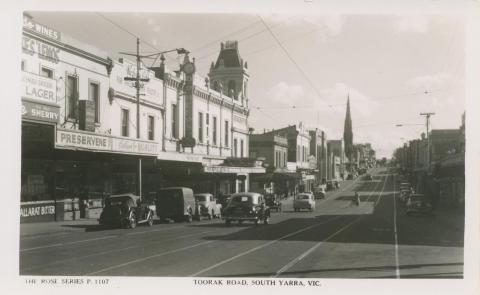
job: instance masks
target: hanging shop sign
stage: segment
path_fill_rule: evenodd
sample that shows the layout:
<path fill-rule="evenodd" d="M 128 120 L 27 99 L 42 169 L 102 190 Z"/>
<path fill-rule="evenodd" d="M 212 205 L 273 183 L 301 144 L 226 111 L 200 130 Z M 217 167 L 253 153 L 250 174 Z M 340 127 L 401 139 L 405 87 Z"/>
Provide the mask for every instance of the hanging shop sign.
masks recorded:
<path fill-rule="evenodd" d="M 52 40 L 59 41 L 61 40 L 61 33 L 44 25 L 40 24 L 36 22 L 32 19 L 24 15 L 23 20 L 23 26 L 24 28 L 35 32 L 43 36 Z"/>
<path fill-rule="evenodd" d="M 111 136 L 82 131 L 57 128 L 55 147 L 60 149 L 64 148 L 68 149 L 69 148 L 81 149 L 95 151 L 101 151 L 117 153 L 149 155 L 156 156 L 158 153 L 158 143 L 154 142 L 145 141 Z"/>
<path fill-rule="evenodd" d="M 22 72 L 22 81 L 21 79 L 22 87 L 22 97 L 34 100 L 42 101 L 55 104 L 56 103 L 56 99 L 57 81 L 53 79 L 27 72 Z"/>
<path fill-rule="evenodd" d="M 22 42 L 22 46 L 23 52 L 33 56 L 33 55 L 37 54 L 39 58 L 55 63 L 59 63 L 59 57 L 60 49 L 56 48 L 56 47 L 35 39 L 23 35 Z"/>
<path fill-rule="evenodd" d="M 35 102 L 26 100 L 22 100 L 22 118 L 32 120 L 45 122 L 52 123 L 56 123 L 59 121 L 60 111 L 60 107 L 56 106 L 42 104 Z"/>

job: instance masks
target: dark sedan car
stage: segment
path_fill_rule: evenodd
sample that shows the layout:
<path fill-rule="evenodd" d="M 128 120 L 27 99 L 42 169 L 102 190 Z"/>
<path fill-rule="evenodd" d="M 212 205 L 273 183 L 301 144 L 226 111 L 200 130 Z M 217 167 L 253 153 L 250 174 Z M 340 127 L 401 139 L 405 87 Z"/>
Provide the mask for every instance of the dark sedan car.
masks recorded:
<path fill-rule="evenodd" d="M 233 194 L 230 201 L 224 211 L 224 218 L 227 225 L 229 225 L 232 221 L 236 221 L 240 224 L 244 221 L 253 221 L 256 226 L 259 222 L 263 221 L 264 224 L 268 224 L 270 216 L 270 211 L 269 207 L 265 204 L 264 195 L 257 193 L 247 193 L 241 193 Z"/>
<path fill-rule="evenodd" d="M 121 194 L 119 195 L 111 195 L 105 199 L 105 205 L 100 216 L 99 221 L 100 225 L 105 226 L 118 226 L 126 228 L 135 228 L 137 224 L 145 223 L 149 226 L 153 225 L 153 219 L 154 213 L 147 204 L 142 203 L 140 197 L 132 194 Z"/>

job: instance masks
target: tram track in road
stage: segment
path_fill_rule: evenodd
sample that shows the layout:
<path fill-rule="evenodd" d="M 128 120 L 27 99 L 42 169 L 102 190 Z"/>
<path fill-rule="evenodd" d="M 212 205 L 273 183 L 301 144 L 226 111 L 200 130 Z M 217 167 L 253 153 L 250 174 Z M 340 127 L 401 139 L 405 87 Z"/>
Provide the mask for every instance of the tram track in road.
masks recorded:
<path fill-rule="evenodd" d="M 350 222 L 343 226 L 338 230 L 323 240 L 319 242 L 289 262 L 277 271 L 272 277 L 276 278 L 293 267 L 309 255 L 320 247 L 326 242 L 327 242 L 344 231 L 349 228 L 356 223 L 366 215 L 361 215 Z M 383 183 L 381 192 L 379 197 L 381 197 L 384 191 L 385 185 L 387 182 L 389 175 L 386 175 L 385 179 Z M 367 203 L 373 195 L 372 192 L 367 199 Z M 378 188 L 376 184 L 374 191 Z"/>
<path fill-rule="evenodd" d="M 107 244 L 98 243 L 99 236 L 89 239 L 76 240 L 60 243 L 45 244 L 30 248 L 25 248 L 21 255 L 29 253 L 31 258 L 40 255 L 55 255 L 56 258 L 61 257 L 62 259 L 48 263 L 42 268 L 40 264 L 32 266 L 27 265 L 29 258 L 24 258 L 26 266 L 21 271 L 39 270 L 43 274 L 48 274 L 48 268 L 54 270 L 54 266 L 67 268 L 67 264 L 72 263 L 83 265 L 84 271 L 77 273 L 82 266 L 71 272 L 84 275 L 110 274 L 117 269 L 125 268 L 126 273 L 136 274 L 134 270 L 130 271 L 130 266 L 137 265 L 141 268 L 142 262 L 155 265 L 155 258 L 176 256 L 183 257 L 196 254 L 197 248 L 199 252 L 212 248 L 211 244 L 226 241 L 222 239 L 197 242 L 202 239 L 209 239 L 205 235 L 211 232 L 210 230 L 198 232 L 196 230 L 203 227 L 218 227 L 223 230 L 215 230 L 219 237 L 238 233 L 237 227 L 224 227 L 220 225 L 220 221 L 209 222 L 177 225 L 168 225 L 164 228 L 151 229 L 111 235 L 103 237 Z M 262 236 L 266 229 L 272 236 L 279 235 L 274 240 L 258 245 L 252 244 L 247 239 L 240 243 L 229 244 L 232 251 L 237 248 L 242 251 L 238 254 L 232 253 L 229 262 L 264 248 L 281 240 L 289 239 L 316 227 L 333 222 L 345 216 L 336 216 L 302 228 L 297 227 L 303 223 L 295 223 L 291 224 L 289 233 L 282 227 L 275 227 L 276 223 L 290 219 L 294 215 L 286 214 L 274 214 L 273 223 L 267 227 L 255 227 L 247 229 L 252 236 Z M 356 185 L 358 181 L 354 181 L 328 197 L 324 201 L 333 201 L 336 197 Z M 62 254 L 71 246 L 81 255 L 77 257 L 70 257 L 65 253 L 58 256 L 54 249 L 63 249 Z M 179 229 L 184 229 L 184 235 L 177 235 L 174 231 L 165 238 L 165 236 L 153 235 L 156 239 L 152 240 L 152 233 L 157 232 L 167 232 Z M 114 254 L 123 252 L 134 253 L 133 257 L 117 255 L 120 259 L 109 260 L 108 257 L 116 257 Z M 311 213 L 306 213 L 296 217 L 311 217 Z M 92 269 L 93 263 L 100 266 L 98 270 Z M 123 245 L 121 249 L 116 249 L 114 245 Z M 106 250 L 101 246 L 108 246 L 112 251 Z M 164 251 L 158 252 L 154 251 L 160 247 Z M 144 248 L 139 252 L 134 249 Z M 38 252 L 43 249 L 49 252 Z M 90 246 L 93 242 L 96 246 Z M 101 258 L 100 261 L 94 257 Z M 183 264 L 189 261 L 182 261 Z M 41 257 L 36 259 L 41 261 Z M 177 241 L 184 240 L 182 243 Z M 128 240 L 132 238 L 136 240 Z"/>
<path fill-rule="evenodd" d="M 83 259 L 91 258 L 97 256 L 108 255 L 125 251 L 129 251 L 131 250 L 146 247 L 142 244 L 138 245 L 133 245 L 126 247 L 109 249 L 105 251 L 95 252 L 90 254 L 77 256 L 65 259 L 57 260 L 50 263 L 43 264 L 40 266 L 29 267 L 20 269 L 22 272 L 43 269 L 41 268 L 56 266 L 54 265 L 59 265 L 74 261 L 77 262 Z M 205 231 L 201 232 L 184 235 L 178 236 L 172 238 L 162 239 L 161 242 L 168 242 L 187 238 L 199 235 L 210 233 L 212 231 Z"/>
<path fill-rule="evenodd" d="M 299 234 L 326 224 L 333 221 L 349 215 L 338 215 L 328 219 L 324 222 L 319 223 L 311 225 L 299 230 L 290 233 L 279 238 L 260 245 L 246 251 L 240 253 L 234 256 L 219 262 L 194 273 L 188 276 L 195 277 L 199 276 L 228 263 L 245 256 L 254 252 L 265 248 L 274 244 L 278 242 Z M 330 239 L 341 232 L 346 229 L 358 220 L 360 218 L 356 218 L 345 226 L 344 225 L 341 229 L 330 236 L 326 239 Z M 337 195 L 351 188 L 357 182 L 352 182 L 352 184 L 336 194 Z M 388 175 L 383 183 L 383 187 L 388 179 Z M 376 183 L 374 191 L 377 189 L 378 184 Z M 367 200 L 375 193 L 372 192 Z"/>

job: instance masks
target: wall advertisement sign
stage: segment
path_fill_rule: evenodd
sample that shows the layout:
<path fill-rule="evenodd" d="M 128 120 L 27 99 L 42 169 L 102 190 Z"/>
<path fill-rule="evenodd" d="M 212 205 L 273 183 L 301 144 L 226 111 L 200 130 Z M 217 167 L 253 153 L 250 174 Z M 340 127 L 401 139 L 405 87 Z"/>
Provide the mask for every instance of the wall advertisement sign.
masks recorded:
<path fill-rule="evenodd" d="M 61 33 L 44 25 L 40 24 L 36 22 L 32 19 L 24 15 L 23 20 L 23 26 L 24 28 L 35 32 L 43 36 L 56 41 L 60 41 L 61 39 Z"/>
<path fill-rule="evenodd" d="M 56 133 L 55 148 L 75 148 L 96 151 L 102 151 L 118 153 L 133 154 L 138 154 L 156 156 L 158 153 L 158 143 L 125 138 L 123 138 L 81 131 L 64 129 L 58 128 Z"/>
<path fill-rule="evenodd" d="M 22 118 L 27 119 L 51 123 L 57 123 L 59 119 L 60 113 L 60 109 L 58 106 L 54 106 L 42 104 L 31 101 L 26 100 L 22 100 Z"/>
<path fill-rule="evenodd" d="M 59 56 L 60 50 L 54 46 L 48 44 L 26 36 L 23 36 L 22 41 L 22 46 L 23 52 L 31 55 L 38 54 L 38 57 L 45 60 L 55 63 L 59 63 Z"/>
<path fill-rule="evenodd" d="M 51 221 L 55 220 L 55 216 L 56 210 L 55 203 L 52 199 L 52 201 L 30 202 L 22 203 L 20 207 L 20 218 L 22 223 L 25 222 Z"/>
<path fill-rule="evenodd" d="M 27 72 L 22 72 L 22 81 L 21 79 L 22 87 L 22 97 L 34 100 L 42 101 L 55 104 L 56 103 L 56 99 L 57 81 L 53 79 Z"/>
<path fill-rule="evenodd" d="M 136 95 L 135 81 L 128 81 L 123 78 L 136 78 L 136 65 L 127 60 L 124 60 L 123 63 L 116 63 L 112 70 L 112 74 L 115 78 L 112 87 L 117 91 L 134 96 Z M 159 104 L 163 103 L 162 98 L 162 94 L 163 84 L 160 80 L 155 78 L 154 72 L 142 67 L 140 69 L 140 79 L 149 79 L 149 82 L 140 82 L 142 98 L 143 99 Z"/>

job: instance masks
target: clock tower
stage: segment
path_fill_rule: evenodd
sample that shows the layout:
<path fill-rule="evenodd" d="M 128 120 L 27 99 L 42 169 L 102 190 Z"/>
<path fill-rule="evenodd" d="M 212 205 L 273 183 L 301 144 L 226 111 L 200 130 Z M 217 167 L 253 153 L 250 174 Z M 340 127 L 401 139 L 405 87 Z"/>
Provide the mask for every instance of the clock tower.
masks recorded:
<path fill-rule="evenodd" d="M 192 148 L 193 153 L 193 148 L 196 144 L 193 134 L 193 92 L 194 88 L 193 85 L 195 70 L 195 63 L 190 61 L 188 54 L 186 54 L 181 69 L 185 76 L 185 84 L 183 90 L 184 91 L 185 103 L 184 109 L 185 115 L 185 135 L 181 141 L 183 148 L 188 147 Z"/>
<path fill-rule="evenodd" d="M 209 73 L 210 88 L 219 92 L 221 91 L 223 95 L 230 97 L 237 104 L 248 107 L 248 80 L 249 82 L 248 66 L 247 62 L 242 59 L 239 53 L 238 46 L 238 41 L 226 41 L 225 43 L 221 42 L 221 49 L 218 57 L 215 63 L 212 62 Z"/>

